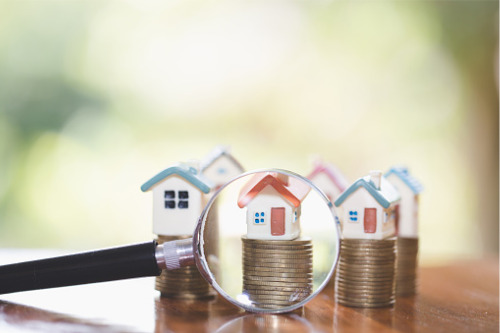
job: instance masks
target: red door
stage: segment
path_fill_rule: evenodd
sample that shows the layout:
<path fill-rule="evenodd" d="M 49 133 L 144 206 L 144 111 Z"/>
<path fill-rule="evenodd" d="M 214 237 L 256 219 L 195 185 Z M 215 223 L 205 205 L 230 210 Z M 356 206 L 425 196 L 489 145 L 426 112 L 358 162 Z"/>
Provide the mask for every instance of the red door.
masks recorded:
<path fill-rule="evenodd" d="M 271 235 L 276 236 L 280 236 L 285 234 L 285 208 L 283 207 L 273 207 L 275 208 L 271 208 Z"/>
<path fill-rule="evenodd" d="M 365 208 L 364 213 L 364 232 L 367 233 L 375 233 L 376 231 L 377 223 L 376 212 L 376 208 Z"/>

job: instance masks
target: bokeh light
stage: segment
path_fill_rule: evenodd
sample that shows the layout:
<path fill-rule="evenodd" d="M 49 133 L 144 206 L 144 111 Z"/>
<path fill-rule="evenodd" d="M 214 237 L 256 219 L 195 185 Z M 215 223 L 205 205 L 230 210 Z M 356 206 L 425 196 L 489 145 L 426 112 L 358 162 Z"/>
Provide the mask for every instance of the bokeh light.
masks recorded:
<path fill-rule="evenodd" d="M 1 247 L 51 247 L 85 249 L 150 239 L 152 221 L 151 196 L 140 191 L 140 185 L 156 173 L 176 162 L 203 158 L 217 144 L 231 145 L 233 154 L 248 169 L 279 167 L 305 175 L 313 169 L 311 159 L 315 154 L 338 166 L 351 182 L 374 169 L 387 170 L 392 164 L 406 164 L 425 187 L 420 206 L 421 251 L 423 262 L 498 254 L 498 84 L 498 2 L 305 1 L 191 1 L 4 1 L 0 3 L 0 239 Z"/>

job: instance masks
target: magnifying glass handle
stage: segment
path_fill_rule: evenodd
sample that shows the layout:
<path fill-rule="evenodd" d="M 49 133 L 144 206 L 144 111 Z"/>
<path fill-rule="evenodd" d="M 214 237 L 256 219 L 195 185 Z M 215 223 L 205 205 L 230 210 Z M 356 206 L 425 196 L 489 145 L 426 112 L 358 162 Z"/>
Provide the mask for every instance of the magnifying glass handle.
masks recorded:
<path fill-rule="evenodd" d="M 158 264 L 161 260 L 157 258 L 157 241 L 100 250 L 52 258 L 0 266 L 0 295 L 15 292 L 100 282 L 148 276 L 158 276 L 162 272 Z"/>

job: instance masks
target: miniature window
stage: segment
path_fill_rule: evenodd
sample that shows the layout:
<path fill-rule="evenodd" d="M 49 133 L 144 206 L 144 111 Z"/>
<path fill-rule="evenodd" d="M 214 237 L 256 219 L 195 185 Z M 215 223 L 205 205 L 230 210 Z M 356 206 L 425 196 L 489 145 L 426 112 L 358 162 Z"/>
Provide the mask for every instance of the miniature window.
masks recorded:
<path fill-rule="evenodd" d="M 296 210 L 294 213 L 294 218 L 293 223 L 295 223 L 296 222 L 298 218 L 298 214 Z"/>
<path fill-rule="evenodd" d="M 263 212 L 256 212 L 254 215 L 254 223 L 257 224 L 264 224 L 265 222 L 265 213 Z"/>
<path fill-rule="evenodd" d="M 189 199 L 189 195 L 188 191 L 178 191 L 178 195 L 179 199 L 178 206 L 179 209 L 185 209 L 189 208 L 188 199 Z"/>
<path fill-rule="evenodd" d="M 165 208 L 168 209 L 174 209 L 175 207 L 175 191 L 165 191 L 164 194 L 165 204 Z"/>
<path fill-rule="evenodd" d="M 356 211 L 349 211 L 349 217 L 350 221 L 357 222 L 358 220 L 358 212 Z"/>
<path fill-rule="evenodd" d="M 220 167 L 222 168 L 218 168 L 217 171 L 217 172 L 219 175 L 223 175 L 227 173 L 227 172 L 226 168 Z"/>

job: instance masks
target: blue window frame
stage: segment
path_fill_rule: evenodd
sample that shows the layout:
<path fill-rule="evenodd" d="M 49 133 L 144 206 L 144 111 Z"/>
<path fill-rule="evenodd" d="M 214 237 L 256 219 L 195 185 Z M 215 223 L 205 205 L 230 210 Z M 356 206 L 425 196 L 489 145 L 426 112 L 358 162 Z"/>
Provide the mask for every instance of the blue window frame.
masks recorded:
<path fill-rule="evenodd" d="M 356 211 L 349 211 L 349 217 L 350 221 L 357 222 L 358 220 L 358 212 Z"/>
<path fill-rule="evenodd" d="M 256 212 L 254 215 L 254 224 L 264 224 L 265 222 L 265 213 L 263 212 Z"/>

